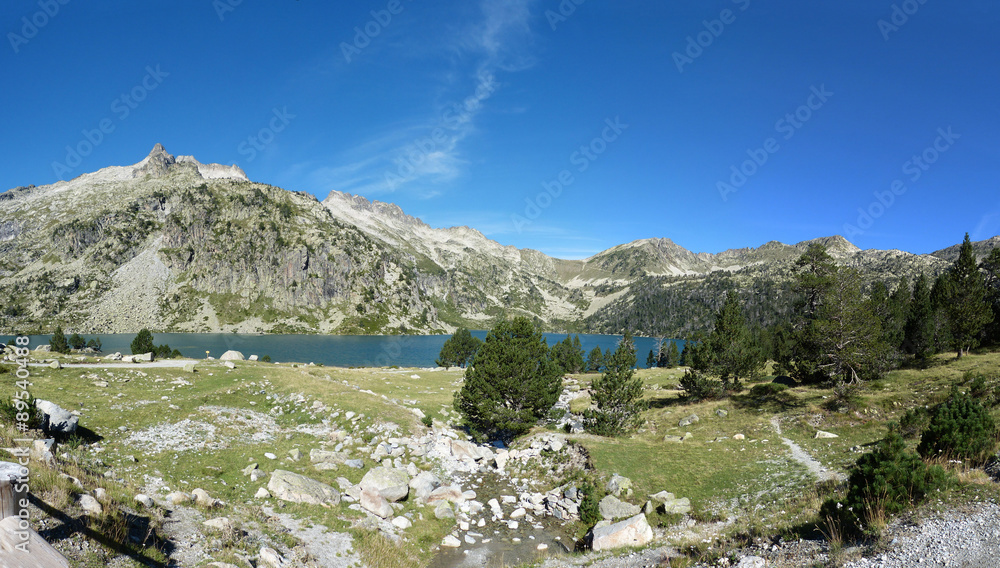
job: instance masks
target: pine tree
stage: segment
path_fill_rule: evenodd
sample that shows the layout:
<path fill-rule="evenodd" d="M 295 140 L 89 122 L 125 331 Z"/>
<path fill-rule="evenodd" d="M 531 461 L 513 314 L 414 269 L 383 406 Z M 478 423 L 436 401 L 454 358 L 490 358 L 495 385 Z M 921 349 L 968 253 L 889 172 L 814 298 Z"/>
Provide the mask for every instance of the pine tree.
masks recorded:
<path fill-rule="evenodd" d="M 993 314 L 993 321 L 987 326 L 986 331 L 987 341 L 994 344 L 1000 343 L 1000 248 L 994 248 L 986 258 L 982 261 L 980 265 L 984 272 L 985 282 L 987 290 L 987 299 L 991 306 Z"/>
<path fill-rule="evenodd" d="M 153 337 L 151 333 L 147 328 L 143 328 L 131 342 L 130 346 L 132 354 L 141 354 L 153 352 L 156 350 L 153 342 Z"/>
<path fill-rule="evenodd" d="M 653 350 L 651 349 L 647 357 L 646 364 L 647 368 L 653 368 L 657 366 L 657 359 L 655 355 Z"/>
<path fill-rule="evenodd" d="M 979 344 L 981 335 L 986 325 L 993 320 L 992 310 L 986 299 L 986 288 L 983 276 L 979 269 L 968 233 L 966 233 L 958 257 L 948 273 L 950 284 L 949 296 L 947 306 L 952 338 L 952 344 L 959 358 Z"/>
<path fill-rule="evenodd" d="M 604 356 L 600 346 L 595 346 L 588 355 L 587 368 L 588 372 L 599 372 L 604 365 Z"/>
<path fill-rule="evenodd" d="M 933 311 L 932 319 L 933 331 L 933 352 L 938 353 L 950 349 L 952 343 L 950 321 L 948 310 L 948 305 L 952 292 L 952 283 L 947 272 L 938 275 L 931 289 L 931 300 Z"/>
<path fill-rule="evenodd" d="M 675 341 L 671 341 L 670 346 L 667 353 L 667 359 L 668 367 L 672 368 L 680 364 L 680 354 L 677 345 Z"/>
<path fill-rule="evenodd" d="M 824 299 L 828 295 L 838 269 L 836 264 L 823 245 L 815 243 L 808 246 L 807 250 L 796 262 L 797 279 L 794 290 L 802 297 L 796 302 L 796 316 L 793 321 L 791 358 L 788 364 L 790 374 L 801 382 L 808 383 L 820 382 L 826 378 L 826 374 L 817 366 L 820 351 L 814 327 L 814 321 L 818 318 Z"/>
<path fill-rule="evenodd" d="M 740 380 L 760 374 L 765 362 L 764 355 L 756 345 L 744 318 L 738 297 L 734 291 L 730 290 L 723 306 L 716 316 L 715 327 L 706 341 L 704 355 L 698 362 L 696 369 L 709 372 L 719 376 L 726 390 L 737 390 L 741 389 Z"/>
<path fill-rule="evenodd" d="M 838 270 L 832 257 L 828 254 L 825 245 L 814 243 L 809 245 L 806 251 L 795 263 L 798 271 L 798 289 L 803 295 L 803 313 L 806 319 L 814 318 L 822 302 L 822 298 L 826 290 L 831 286 L 834 273 Z"/>
<path fill-rule="evenodd" d="M 551 350 L 552 358 L 566 374 L 573 374 L 581 372 L 584 366 L 583 355 L 582 349 L 579 345 L 579 335 L 574 342 L 568 334 L 565 339 L 552 347 Z"/>
<path fill-rule="evenodd" d="M 605 370 L 601 377 L 593 381 L 591 387 L 591 398 L 596 407 L 584 412 L 584 427 L 587 432 L 603 436 L 619 436 L 633 431 L 639 427 L 642 421 L 641 414 L 648 406 L 642 398 L 643 390 L 642 379 L 634 376 L 634 369 L 636 358 L 634 343 L 630 334 L 626 333 L 614 352 L 606 361 Z"/>
<path fill-rule="evenodd" d="M 910 299 L 910 292 L 908 284 L 904 281 L 899 284 L 894 292 L 890 294 L 888 287 L 884 282 L 875 282 L 872 287 L 870 298 L 872 307 L 880 321 L 882 329 L 882 338 L 885 344 L 894 349 L 899 349 L 903 343 L 903 329 L 905 324 L 906 312 Z"/>
<path fill-rule="evenodd" d="M 573 373 L 579 373 L 584 371 L 585 367 L 585 352 L 578 334 L 573 336 L 573 353 L 572 360 L 574 369 Z"/>
<path fill-rule="evenodd" d="M 891 351 L 882 339 L 881 323 L 874 311 L 870 301 L 866 301 L 861 292 L 861 277 L 857 270 L 850 268 L 841 268 L 834 275 L 831 286 L 822 299 L 822 306 L 810 327 L 811 340 L 816 347 L 815 360 L 816 367 L 838 384 L 853 384 L 866 379 L 880 378 L 891 366 L 893 361 Z"/>
<path fill-rule="evenodd" d="M 915 282 L 904 328 L 904 345 L 908 353 L 915 356 L 919 362 L 925 362 L 934 352 L 934 310 L 927 278 L 922 273 Z"/>
<path fill-rule="evenodd" d="M 465 367 L 473 358 L 481 343 L 479 339 L 471 335 L 470 331 L 464 327 L 460 327 L 443 345 L 435 364 L 439 366 L 448 368 L 452 366 Z"/>
<path fill-rule="evenodd" d="M 52 351 L 65 354 L 70 352 L 70 347 L 61 327 L 62 326 L 58 326 L 50 339 L 50 347 Z"/>
<path fill-rule="evenodd" d="M 554 406 L 562 389 L 562 372 L 551 359 L 548 347 L 542 334 L 529 319 L 521 316 L 509 321 L 501 321 L 489 332 L 485 341 L 476 353 L 472 364 L 466 371 L 463 386 L 454 396 L 454 407 L 462 416 L 473 437 L 480 441 L 499 439 L 507 443 L 526 432 Z"/>

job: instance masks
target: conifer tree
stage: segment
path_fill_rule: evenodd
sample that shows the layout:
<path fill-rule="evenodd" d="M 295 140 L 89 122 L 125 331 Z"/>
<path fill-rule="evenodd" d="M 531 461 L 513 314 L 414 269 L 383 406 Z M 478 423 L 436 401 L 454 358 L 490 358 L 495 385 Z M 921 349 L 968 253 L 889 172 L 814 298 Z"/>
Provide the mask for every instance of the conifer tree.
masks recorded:
<path fill-rule="evenodd" d="M 726 390 L 737 390 L 741 389 L 740 380 L 754 376 L 762 370 L 765 362 L 764 355 L 756 345 L 744 318 L 738 297 L 734 291 L 730 290 L 723 306 L 716 316 L 715 327 L 705 342 L 703 356 L 697 359 L 695 369 L 705 371 L 719 376 Z"/>
<path fill-rule="evenodd" d="M 816 367 L 839 384 L 853 384 L 866 379 L 878 378 L 892 366 L 892 352 L 882 339 L 881 323 L 874 311 L 870 301 L 866 301 L 861 292 L 861 277 L 857 270 L 852 268 L 843 268 L 834 273 L 828 293 L 824 295 L 822 308 L 818 312 L 810 327 L 813 342 L 817 349 L 815 356 Z"/>
<path fill-rule="evenodd" d="M 915 282 L 904 328 L 904 345 L 908 353 L 915 356 L 919 362 L 925 362 L 934 352 L 934 313 L 929 284 L 926 276 L 921 274 Z"/>
<path fill-rule="evenodd" d="M 675 341 L 671 341 L 670 346 L 667 353 L 667 361 L 668 367 L 672 368 L 680 364 L 680 354 L 678 350 L 677 345 Z"/>
<path fill-rule="evenodd" d="M 132 354 L 141 354 L 154 352 L 156 348 L 153 342 L 153 337 L 151 333 L 147 328 L 143 328 L 131 342 L 130 346 Z"/>
<path fill-rule="evenodd" d="M 69 345 L 74 349 L 80 350 L 86 346 L 86 340 L 77 333 L 73 333 L 68 340 Z"/>
<path fill-rule="evenodd" d="M 641 413 L 647 406 L 642 398 L 643 388 L 642 379 L 634 376 L 634 367 L 636 360 L 634 343 L 630 334 L 626 333 L 614 352 L 605 360 L 605 370 L 601 377 L 592 381 L 591 394 L 595 407 L 584 412 L 584 429 L 591 433 L 603 436 L 619 436 L 635 430 L 641 425 Z"/>
<path fill-rule="evenodd" d="M 987 301 L 990 303 L 993 314 L 993 321 L 987 326 L 986 331 L 987 341 L 994 344 L 1000 343 L 1000 248 L 994 248 L 986 258 L 981 263 L 981 267 L 984 271 L 985 283 L 987 290 Z"/>
<path fill-rule="evenodd" d="M 471 362 L 475 354 L 482 342 L 477 338 L 471 335 L 471 331 L 461 326 L 443 345 L 436 362 L 438 366 L 448 368 L 452 366 L 464 367 Z"/>
<path fill-rule="evenodd" d="M 52 351 L 65 354 L 70 352 L 70 347 L 61 327 L 62 326 L 58 326 L 50 339 L 50 347 Z"/>
<path fill-rule="evenodd" d="M 476 353 L 472 364 L 466 371 L 463 386 L 454 396 L 454 407 L 460 414 L 473 437 L 479 441 L 501 440 L 507 443 L 527 431 L 554 406 L 562 389 L 562 372 L 550 356 L 548 347 L 542 334 L 528 318 L 517 317 L 510 321 L 501 321 L 489 332 L 485 341 Z"/>
<path fill-rule="evenodd" d="M 600 346 L 595 346 L 588 355 L 587 368 L 588 372 L 599 372 L 604 365 L 604 356 Z"/>
<path fill-rule="evenodd" d="M 578 334 L 574 335 L 572 344 L 573 348 L 573 361 L 576 369 L 576 373 L 582 372 L 585 368 L 585 352 Z"/>
<path fill-rule="evenodd" d="M 584 369 L 583 351 L 579 341 L 579 336 L 577 335 L 574 341 L 569 334 L 564 340 L 552 346 L 551 351 L 553 360 L 559 365 L 563 372 L 568 374 L 579 373 Z"/>
<path fill-rule="evenodd" d="M 958 257 L 948 273 L 950 284 L 947 308 L 952 338 L 952 344 L 959 358 L 979 344 L 981 334 L 987 324 L 993 321 L 992 310 L 986 299 L 986 289 L 983 276 L 979 269 L 968 233 L 966 233 Z"/>
<path fill-rule="evenodd" d="M 651 348 L 647 357 L 646 364 L 647 368 L 653 368 L 657 366 L 657 359 L 654 354 L 654 352 Z"/>

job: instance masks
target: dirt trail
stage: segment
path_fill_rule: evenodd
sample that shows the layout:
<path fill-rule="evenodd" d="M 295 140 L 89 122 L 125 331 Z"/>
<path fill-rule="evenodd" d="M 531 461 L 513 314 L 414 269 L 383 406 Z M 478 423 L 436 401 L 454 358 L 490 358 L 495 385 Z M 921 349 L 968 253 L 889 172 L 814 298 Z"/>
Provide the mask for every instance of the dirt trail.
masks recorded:
<path fill-rule="evenodd" d="M 782 440 L 790 449 L 792 459 L 804 465 L 807 469 L 821 481 L 834 480 L 842 480 L 846 478 L 843 474 L 832 471 L 826 468 L 798 445 L 788 438 L 782 437 Z M 771 417 L 771 425 L 780 437 L 782 433 L 780 423 L 777 417 Z"/>

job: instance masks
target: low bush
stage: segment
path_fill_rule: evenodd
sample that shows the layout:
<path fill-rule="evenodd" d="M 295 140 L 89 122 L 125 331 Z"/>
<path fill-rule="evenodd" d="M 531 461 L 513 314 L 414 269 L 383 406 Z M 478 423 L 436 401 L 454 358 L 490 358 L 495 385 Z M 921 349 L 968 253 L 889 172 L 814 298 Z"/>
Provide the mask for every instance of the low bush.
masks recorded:
<path fill-rule="evenodd" d="M 820 515 L 828 525 L 839 526 L 847 536 L 859 536 L 865 533 L 870 535 L 877 534 L 888 518 L 922 502 L 929 493 L 947 486 L 949 479 L 948 474 L 938 465 L 929 466 L 914 452 L 907 450 L 903 439 L 898 433 L 890 433 L 873 451 L 865 454 L 858 459 L 849 477 L 847 494 L 843 501 L 832 499 L 826 501 L 821 508 Z"/>
<path fill-rule="evenodd" d="M 679 388 L 685 392 L 685 398 L 692 402 L 703 400 L 708 400 L 720 398 L 724 395 L 725 391 L 721 381 L 708 378 L 698 371 L 689 368 L 679 382 Z"/>
<path fill-rule="evenodd" d="M 988 411 L 976 400 L 966 394 L 957 391 L 952 393 L 949 399 L 933 408 L 927 428 L 923 433 L 917 450 L 924 458 L 940 458 L 961 460 L 972 465 L 983 465 L 997 448 L 997 429 L 995 421 Z"/>
<path fill-rule="evenodd" d="M 11 397 L 9 400 L 0 400 L 0 422 L 11 425 L 16 425 L 20 423 L 26 423 L 27 428 L 36 430 L 41 428 L 42 424 L 42 413 L 36 408 L 36 400 L 32 395 L 25 399 Z"/>
<path fill-rule="evenodd" d="M 983 406 L 997 406 L 1000 401 L 1000 383 L 995 379 L 989 379 L 981 374 L 973 377 L 969 386 L 969 396 L 973 399 L 980 402 Z"/>
<path fill-rule="evenodd" d="M 906 411 L 900 418 L 898 422 L 890 426 L 890 430 L 899 433 L 904 439 L 913 439 L 919 436 L 927 427 L 930 417 L 926 408 L 922 407 L 917 407 Z"/>

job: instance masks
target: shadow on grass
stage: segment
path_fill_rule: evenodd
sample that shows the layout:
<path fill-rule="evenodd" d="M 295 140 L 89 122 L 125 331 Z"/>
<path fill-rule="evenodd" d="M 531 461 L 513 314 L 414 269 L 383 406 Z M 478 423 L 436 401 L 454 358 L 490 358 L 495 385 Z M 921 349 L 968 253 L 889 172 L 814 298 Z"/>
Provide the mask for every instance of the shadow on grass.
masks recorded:
<path fill-rule="evenodd" d="M 34 495 L 29 493 L 30 502 L 52 518 L 58 520 L 63 524 L 53 528 L 44 530 L 39 533 L 48 542 L 66 539 L 76 533 L 96 542 L 120 555 L 128 557 L 140 565 L 156 568 L 168 568 L 170 564 L 157 561 L 146 556 L 136 550 L 136 546 L 152 546 L 168 558 L 174 547 L 172 543 L 162 540 L 157 536 L 149 518 L 135 515 L 122 511 L 119 524 L 110 519 L 89 521 L 73 517 L 49 505 Z M 111 534 L 118 531 L 124 534 Z"/>
<path fill-rule="evenodd" d="M 762 409 L 769 412 L 777 413 L 797 408 L 802 408 L 806 405 L 803 401 L 788 393 L 783 393 L 771 394 L 760 396 L 755 395 L 752 393 L 734 395 L 730 397 L 735 407 L 742 409 Z"/>
<path fill-rule="evenodd" d="M 652 398 L 648 399 L 649 407 L 651 409 L 658 409 L 691 405 L 702 401 L 690 399 L 685 397 L 671 394 L 665 396 Z"/>

